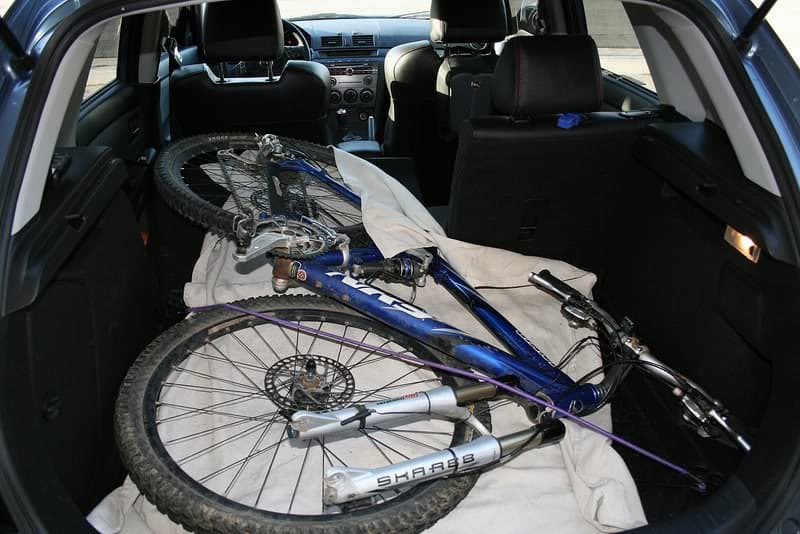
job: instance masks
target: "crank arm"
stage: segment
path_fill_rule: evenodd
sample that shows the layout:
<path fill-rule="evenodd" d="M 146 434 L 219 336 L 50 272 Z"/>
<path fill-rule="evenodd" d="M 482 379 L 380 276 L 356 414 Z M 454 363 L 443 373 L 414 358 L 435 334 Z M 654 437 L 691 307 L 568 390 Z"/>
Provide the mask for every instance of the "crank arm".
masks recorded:
<path fill-rule="evenodd" d="M 295 412 L 292 416 L 289 428 L 289 437 L 304 440 L 317 439 L 330 434 L 377 425 L 399 424 L 411 421 L 434 417 L 454 419 L 467 423 L 481 434 L 489 434 L 488 430 L 472 413 L 468 408 L 460 405 L 482 399 L 493 397 L 496 393 L 496 387 L 490 384 L 481 383 L 473 386 L 455 389 L 448 386 L 442 386 L 431 390 L 418 392 L 393 399 L 324 412 L 302 411 Z"/>
<path fill-rule="evenodd" d="M 415 483 L 470 471 L 490 465 L 504 457 L 517 451 L 541 447 L 558 442 L 563 438 L 565 431 L 563 423 L 558 420 L 551 419 L 530 429 L 498 438 L 490 435 L 483 435 L 469 442 L 423 456 L 376 469 L 367 469 L 343 467 L 333 467 L 328 469 L 324 482 L 323 499 L 326 504 L 330 505 L 368 498 L 378 493 L 411 483 Z"/>

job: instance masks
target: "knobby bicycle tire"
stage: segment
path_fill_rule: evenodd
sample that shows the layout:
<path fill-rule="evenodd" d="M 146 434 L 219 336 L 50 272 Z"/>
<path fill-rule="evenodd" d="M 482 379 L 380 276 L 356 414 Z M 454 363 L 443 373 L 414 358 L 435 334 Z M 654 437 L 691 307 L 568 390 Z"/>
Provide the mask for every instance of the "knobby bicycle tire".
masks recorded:
<path fill-rule="evenodd" d="M 242 152 L 253 151 L 256 147 L 257 134 L 235 133 L 213 133 L 193 136 L 175 141 L 165 148 L 158 156 L 155 167 L 157 188 L 168 205 L 182 215 L 213 233 L 235 241 L 237 221 L 244 215 L 235 208 L 226 208 L 224 203 L 231 192 L 224 186 L 209 177 L 208 165 L 217 165 L 208 156 L 222 150 L 231 149 Z M 369 241 L 360 219 L 360 210 L 312 176 L 294 171 L 282 171 L 280 175 L 296 182 L 313 183 L 316 189 L 325 191 L 322 198 L 311 199 L 317 204 L 334 203 L 338 206 L 348 206 L 353 211 L 338 217 L 333 216 L 321 221 L 339 232 L 349 235 L 354 246 L 367 246 Z M 340 179 L 336 170 L 334 153 L 331 148 L 300 140 L 285 138 L 279 138 L 284 147 L 297 153 L 328 170 L 334 179 Z M 261 216 L 284 215 L 302 215 L 320 219 L 317 215 L 326 210 L 320 209 L 312 213 L 288 210 L 290 213 L 272 213 L 271 209 L 265 208 Z M 268 197 L 266 193 L 269 185 L 263 185 L 264 190 L 253 193 Z M 186 169 L 191 164 L 191 170 Z"/>

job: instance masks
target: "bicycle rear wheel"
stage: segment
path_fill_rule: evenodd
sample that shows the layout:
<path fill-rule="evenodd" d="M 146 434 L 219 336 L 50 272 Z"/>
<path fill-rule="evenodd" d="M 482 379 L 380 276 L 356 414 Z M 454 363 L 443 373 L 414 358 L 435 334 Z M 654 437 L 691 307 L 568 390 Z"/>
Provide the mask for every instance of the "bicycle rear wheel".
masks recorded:
<path fill-rule="evenodd" d="M 165 200 L 173 209 L 212 232 L 235 241 L 241 237 L 237 227 L 240 221 L 253 218 L 257 220 L 276 215 L 289 215 L 310 217 L 341 233 L 356 236 L 364 235 L 359 206 L 344 197 L 310 173 L 279 169 L 276 165 L 258 161 L 258 137 L 254 134 L 232 133 L 195 135 L 175 142 L 161 152 L 156 163 L 157 182 L 159 190 Z M 285 149 L 324 171 L 333 179 L 345 186 L 336 167 L 332 149 L 311 143 L 292 139 L 278 138 Z"/>

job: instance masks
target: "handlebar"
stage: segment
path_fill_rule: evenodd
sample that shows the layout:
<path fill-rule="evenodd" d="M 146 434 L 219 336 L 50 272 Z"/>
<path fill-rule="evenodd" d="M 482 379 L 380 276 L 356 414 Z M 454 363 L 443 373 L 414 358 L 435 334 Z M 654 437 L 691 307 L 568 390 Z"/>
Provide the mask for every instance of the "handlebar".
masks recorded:
<path fill-rule="evenodd" d="M 543 270 L 538 273 L 531 273 L 528 280 L 537 287 L 550 293 L 557 297 L 563 302 L 573 298 L 583 299 L 585 297 L 581 293 L 550 273 L 549 270 Z"/>
<path fill-rule="evenodd" d="M 553 295 L 562 302 L 562 311 L 572 318 L 585 317 L 584 324 L 588 324 L 590 319 L 608 334 L 610 344 L 619 351 L 619 356 L 659 379 L 671 388 L 674 394 L 680 399 L 686 421 L 696 426 L 700 435 L 711 435 L 710 428 L 714 427 L 723 433 L 738 447 L 745 451 L 751 450 L 749 440 L 734 428 L 723 405 L 707 393 L 693 381 L 675 371 L 655 357 L 646 345 L 640 344 L 639 340 L 633 336 L 631 325 L 621 327 L 615 319 L 592 300 L 553 275 L 547 270 L 543 270 L 538 273 L 531 273 L 529 280 L 535 286 Z M 615 365 L 609 367 L 601 383 L 595 385 L 603 396 L 611 395 L 630 367 L 626 365 Z"/>

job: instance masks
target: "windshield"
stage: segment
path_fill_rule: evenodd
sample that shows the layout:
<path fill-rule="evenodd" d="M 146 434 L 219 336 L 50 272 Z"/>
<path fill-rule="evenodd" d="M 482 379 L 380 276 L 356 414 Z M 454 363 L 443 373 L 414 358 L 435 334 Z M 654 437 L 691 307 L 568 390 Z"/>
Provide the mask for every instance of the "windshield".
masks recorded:
<path fill-rule="evenodd" d="M 427 0 L 292 0 L 279 0 L 279 5 L 282 17 L 289 19 L 312 19 L 335 18 L 374 17 L 399 17 L 428 18 L 431 1 Z"/>

